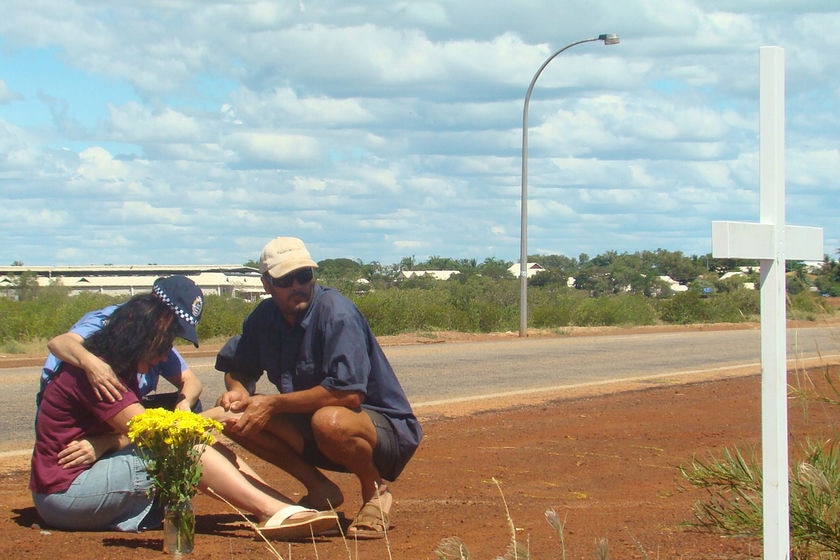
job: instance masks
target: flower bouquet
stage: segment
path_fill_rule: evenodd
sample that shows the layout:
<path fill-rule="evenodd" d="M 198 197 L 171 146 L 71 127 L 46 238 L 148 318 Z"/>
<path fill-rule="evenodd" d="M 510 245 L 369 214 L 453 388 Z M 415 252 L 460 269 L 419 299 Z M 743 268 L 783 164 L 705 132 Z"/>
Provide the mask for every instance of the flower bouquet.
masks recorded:
<path fill-rule="evenodd" d="M 153 491 L 164 508 L 164 550 L 175 553 L 190 553 L 193 547 L 195 518 L 191 500 L 196 492 L 201 473 L 200 459 L 205 447 L 216 441 L 210 430 L 222 431 L 223 427 L 219 422 L 188 411 L 159 409 L 148 409 L 128 421 L 128 437 L 136 445 L 139 455 L 145 462 L 148 476 L 153 480 Z"/>

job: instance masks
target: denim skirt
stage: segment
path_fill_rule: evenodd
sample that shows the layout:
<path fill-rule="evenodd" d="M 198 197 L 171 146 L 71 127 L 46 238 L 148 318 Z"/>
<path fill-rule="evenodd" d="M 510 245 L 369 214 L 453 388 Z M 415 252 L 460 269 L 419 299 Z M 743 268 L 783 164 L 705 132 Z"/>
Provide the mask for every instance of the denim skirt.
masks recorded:
<path fill-rule="evenodd" d="M 46 524 L 55 529 L 100 531 L 111 530 L 134 532 L 160 527 L 162 518 L 162 510 L 151 497 L 152 482 L 147 476 L 144 462 L 136 455 L 134 446 L 130 445 L 122 450 L 104 455 L 89 468 L 79 474 L 68 489 L 62 492 L 50 494 L 33 493 L 33 500 L 37 511 Z"/>

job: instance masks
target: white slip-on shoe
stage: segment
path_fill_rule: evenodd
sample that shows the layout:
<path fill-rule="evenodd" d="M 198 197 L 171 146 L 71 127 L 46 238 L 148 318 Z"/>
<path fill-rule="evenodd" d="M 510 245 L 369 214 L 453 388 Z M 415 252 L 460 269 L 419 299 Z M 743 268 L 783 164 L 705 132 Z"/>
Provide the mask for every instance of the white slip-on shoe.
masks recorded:
<path fill-rule="evenodd" d="M 315 536 L 338 527 L 339 520 L 337 514 L 332 511 L 321 511 L 296 505 L 291 505 L 281 509 L 262 525 L 258 527 L 259 532 L 267 538 L 286 539 L 297 539 Z M 309 515 L 302 515 L 292 518 L 294 515 L 305 513 Z"/>

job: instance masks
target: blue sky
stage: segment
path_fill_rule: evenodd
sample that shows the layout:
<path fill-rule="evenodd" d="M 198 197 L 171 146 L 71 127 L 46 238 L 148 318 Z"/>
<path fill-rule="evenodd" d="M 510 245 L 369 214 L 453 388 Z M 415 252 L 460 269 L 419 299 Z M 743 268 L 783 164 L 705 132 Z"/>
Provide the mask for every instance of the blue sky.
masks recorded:
<path fill-rule="evenodd" d="M 496 258 L 516 262 L 519 256 L 523 100 L 532 76 L 551 53 L 569 43 L 611 32 L 622 37 L 618 46 L 592 42 L 575 46 L 554 59 L 538 78 L 529 106 L 529 254 L 577 255 L 664 249 L 699 255 L 710 253 L 712 220 L 759 221 L 759 47 L 783 47 L 786 71 L 786 222 L 824 228 L 824 252 L 833 255 L 840 246 L 840 33 L 840 7 L 835 0 L 526 0 L 465 0 L 183 1 L 5 0 L 0 35 L 0 262 L 39 265 L 136 264 L 237 264 L 256 258 L 264 243 L 278 234 L 302 237 L 317 260 L 342 257 L 391 265 L 406 257 Z"/>

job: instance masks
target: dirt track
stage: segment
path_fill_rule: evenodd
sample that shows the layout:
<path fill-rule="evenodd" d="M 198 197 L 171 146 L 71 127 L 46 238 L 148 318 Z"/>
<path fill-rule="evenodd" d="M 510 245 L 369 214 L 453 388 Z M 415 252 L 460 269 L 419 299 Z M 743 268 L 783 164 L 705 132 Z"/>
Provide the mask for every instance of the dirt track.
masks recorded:
<path fill-rule="evenodd" d="M 761 546 L 757 539 L 727 538 L 689 530 L 682 523 L 690 518 L 691 504 L 702 495 L 695 490 L 683 491 L 676 467 L 725 446 L 754 447 L 760 442 L 759 377 L 753 376 L 720 381 L 650 388 L 617 394 L 556 401 L 543 405 L 455 418 L 439 418 L 425 422 L 427 436 L 415 459 L 393 488 L 396 498 L 394 524 L 388 541 L 346 543 L 339 538 L 322 539 L 315 543 L 278 544 L 278 550 L 288 559 L 433 559 L 435 546 L 445 537 L 460 536 L 475 558 L 493 558 L 503 553 L 509 538 L 504 511 L 507 504 L 520 541 L 529 543 L 533 558 L 559 558 L 560 543 L 543 519 L 543 511 L 553 507 L 566 522 L 566 558 L 594 559 L 594 544 L 598 538 L 607 538 L 611 558 L 708 559 L 761 558 Z M 0 500 L 7 512 L 0 527 L 4 536 L 0 553 L 10 558 L 90 559 L 149 558 L 160 554 L 160 530 L 142 534 L 74 533 L 40 530 L 26 487 L 28 472 L 18 469 L 0 477 Z M 199 532 L 195 558 L 272 558 L 235 513 L 204 495 L 196 498 Z M 822 431 L 840 421 L 837 410 L 812 403 L 805 420 L 802 407 L 792 401 L 790 411 L 792 433 Z M 271 483 L 291 493 L 300 491 L 286 476 L 254 460 L 250 461 Z M 355 484 L 346 474 L 337 477 L 349 500 L 339 511 L 351 517 L 358 506 Z"/>

